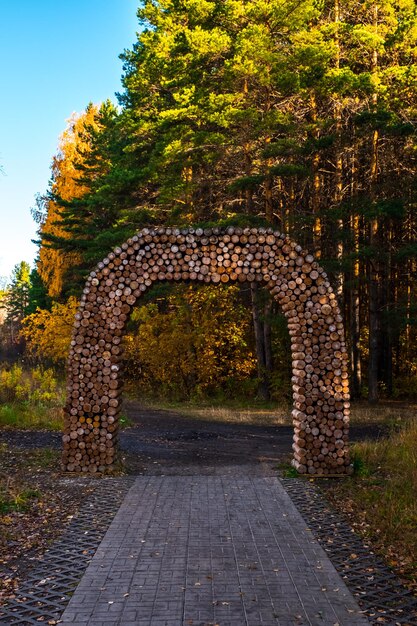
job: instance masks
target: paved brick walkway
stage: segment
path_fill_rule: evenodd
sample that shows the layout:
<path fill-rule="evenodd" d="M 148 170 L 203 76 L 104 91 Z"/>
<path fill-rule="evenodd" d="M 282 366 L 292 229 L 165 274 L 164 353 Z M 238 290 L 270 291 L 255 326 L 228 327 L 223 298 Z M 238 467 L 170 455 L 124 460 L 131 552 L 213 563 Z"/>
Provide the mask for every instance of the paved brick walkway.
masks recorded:
<path fill-rule="evenodd" d="M 61 626 L 275 626 L 280 625 L 363 626 L 369 623 L 361 614 L 355 601 L 323 551 L 315 540 L 278 479 L 271 477 L 229 475 L 223 476 L 141 476 L 136 479 L 62 617 Z"/>

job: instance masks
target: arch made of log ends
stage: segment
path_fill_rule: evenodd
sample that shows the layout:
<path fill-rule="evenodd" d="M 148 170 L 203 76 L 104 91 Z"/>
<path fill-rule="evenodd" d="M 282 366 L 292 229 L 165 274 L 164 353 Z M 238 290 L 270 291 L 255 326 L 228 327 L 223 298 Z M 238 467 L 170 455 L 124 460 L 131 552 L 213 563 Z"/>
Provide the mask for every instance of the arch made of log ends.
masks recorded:
<path fill-rule="evenodd" d="M 156 281 L 193 281 L 201 283 L 258 282 L 267 287 L 285 314 L 291 339 L 293 404 L 292 416 L 294 425 L 293 466 L 300 472 L 319 476 L 351 473 L 348 450 L 349 394 L 347 359 L 342 319 L 335 296 L 325 272 L 311 255 L 286 236 L 269 228 L 229 228 L 188 229 L 168 228 L 144 229 L 108 255 L 88 277 L 75 321 L 68 362 L 68 384 L 63 441 L 63 470 L 70 472 L 104 472 L 113 470 L 117 452 L 118 424 L 122 386 L 122 339 L 131 310 L 138 300 Z"/>

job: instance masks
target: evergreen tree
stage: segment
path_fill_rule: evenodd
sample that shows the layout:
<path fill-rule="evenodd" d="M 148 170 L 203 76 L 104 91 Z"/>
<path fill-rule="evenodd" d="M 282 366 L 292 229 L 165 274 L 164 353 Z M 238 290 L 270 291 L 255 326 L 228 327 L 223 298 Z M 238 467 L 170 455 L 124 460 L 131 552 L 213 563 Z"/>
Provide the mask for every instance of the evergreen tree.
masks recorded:
<path fill-rule="evenodd" d="M 46 287 L 36 268 L 33 268 L 30 274 L 28 298 L 28 304 L 25 310 L 25 317 L 37 311 L 36 309 L 49 310 L 51 306 L 51 299 L 47 292 Z"/>
<path fill-rule="evenodd" d="M 28 263 L 22 261 L 14 267 L 6 293 L 2 301 L 2 307 L 6 310 L 5 321 L 5 326 L 7 329 L 7 338 L 5 343 L 9 345 L 14 351 L 17 345 L 21 349 L 21 343 L 19 335 L 19 331 L 21 327 L 21 323 L 26 314 L 29 303 L 30 279 L 30 267 Z"/>
<path fill-rule="evenodd" d="M 7 302 L 7 320 L 16 323 L 20 323 L 23 318 L 26 314 L 27 308 L 29 304 L 30 276 L 30 266 L 25 260 L 14 266 L 11 278 L 10 285 L 8 289 Z"/>

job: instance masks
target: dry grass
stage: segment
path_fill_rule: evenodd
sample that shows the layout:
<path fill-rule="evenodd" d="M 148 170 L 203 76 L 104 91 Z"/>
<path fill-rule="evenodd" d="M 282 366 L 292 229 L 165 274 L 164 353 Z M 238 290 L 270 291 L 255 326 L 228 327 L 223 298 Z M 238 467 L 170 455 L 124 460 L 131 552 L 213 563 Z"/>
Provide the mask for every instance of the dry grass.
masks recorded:
<path fill-rule="evenodd" d="M 414 585 L 417 585 L 417 421 L 413 419 L 387 437 L 374 442 L 366 441 L 355 444 L 352 448 L 352 456 L 356 473 L 353 479 L 330 485 L 328 489 L 334 504 L 348 514 L 354 526 L 371 541 L 375 548 Z"/>
<path fill-rule="evenodd" d="M 168 402 L 146 402 L 148 406 L 155 409 L 168 409 L 177 411 L 191 419 L 197 419 L 203 421 L 209 421 L 234 424 L 256 425 L 260 426 L 291 425 L 291 408 L 284 406 L 278 406 L 274 407 L 268 404 L 257 404 L 249 405 L 238 401 L 224 405 L 211 404 L 207 401 L 203 401 L 197 404 L 194 402 Z"/>
<path fill-rule="evenodd" d="M 417 403 L 408 403 L 396 401 L 384 401 L 376 405 L 370 405 L 365 401 L 360 401 L 352 403 L 351 416 L 351 425 L 370 424 L 381 424 L 393 427 L 396 427 L 407 422 L 412 419 L 417 419 Z"/>
<path fill-rule="evenodd" d="M 181 407 L 181 412 L 193 418 L 208 421 L 239 424 L 264 426 L 283 425 L 291 425 L 291 419 L 288 410 L 278 407 L 275 409 L 256 409 L 249 408 L 245 409 L 214 407 L 205 407 L 201 408 L 189 407 L 185 408 Z"/>

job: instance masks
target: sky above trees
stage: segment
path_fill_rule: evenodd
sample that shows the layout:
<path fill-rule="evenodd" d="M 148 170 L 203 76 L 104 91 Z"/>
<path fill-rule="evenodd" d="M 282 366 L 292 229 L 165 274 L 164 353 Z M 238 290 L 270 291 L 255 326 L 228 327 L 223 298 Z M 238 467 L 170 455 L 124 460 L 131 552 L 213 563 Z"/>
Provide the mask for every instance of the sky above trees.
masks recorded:
<path fill-rule="evenodd" d="M 56 151 L 60 133 L 64 130 L 66 121 L 74 111 L 83 111 L 89 101 L 99 102 L 111 97 L 115 102 L 114 93 L 119 90 L 123 64 L 117 56 L 126 48 L 130 48 L 135 39 L 137 0 L 68 0 L 61 2 L 54 0 L 22 0 L 18 2 L 7 0 L 1 5 L 0 72 L 2 91 L 0 102 L 0 226 L 0 276 L 9 276 L 15 264 L 23 260 L 32 263 L 37 249 L 31 241 L 36 235 L 36 226 L 30 214 L 36 192 L 45 192 L 50 176 L 51 160 Z"/>

